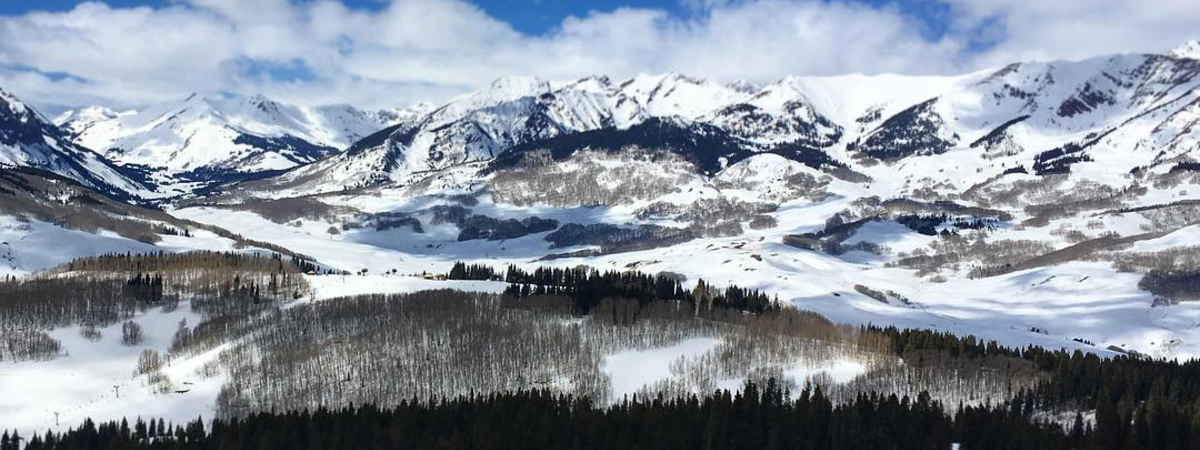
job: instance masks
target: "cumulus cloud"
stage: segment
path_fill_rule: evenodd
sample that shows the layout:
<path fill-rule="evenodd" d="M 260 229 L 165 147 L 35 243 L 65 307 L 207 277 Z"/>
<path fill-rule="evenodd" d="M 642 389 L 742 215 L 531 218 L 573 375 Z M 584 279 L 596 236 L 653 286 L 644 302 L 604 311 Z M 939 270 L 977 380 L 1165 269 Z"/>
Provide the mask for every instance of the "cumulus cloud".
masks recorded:
<path fill-rule="evenodd" d="M 351 8 L 337 0 L 179 0 L 165 7 L 114 8 L 98 2 L 82 3 L 70 11 L 0 17 L 0 85 L 39 104 L 73 106 L 98 103 L 127 108 L 181 97 L 190 92 L 264 94 L 303 104 L 346 102 L 366 107 L 388 107 L 420 100 L 437 100 L 482 86 L 501 75 L 528 74 L 551 79 L 566 79 L 595 74 L 625 77 L 640 73 L 673 71 L 725 80 L 741 78 L 764 83 L 788 74 L 811 75 L 894 72 L 917 74 L 961 72 L 1025 59 L 1078 58 L 1118 51 L 1162 51 L 1190 37 L 1200 11 L 1186 1 L 1061 0 L 1037 2 L 1014 0 L 945 0 L 950 12 L 947 32 L 930 37 L 927 24 L 895 5 L 876 6 L 852 1 L 786 0 L 680 0 L 691 9 L 683 15 L 656 9 L 623 8 L 567 18 L 547 34 L 527 35 L 464 0 L 396 0 L 373 10 Z"/>
<path fill-rule="evenodd" d="M 1015 0 L 946 0 L 952 9 L 957 33 L 967 35 L 985 30 L 998 34 L 995 45 L 974 58 L 977 63 L 992 65 L 1018 60 L 1079 59 L 1102 54 L 1125 52 L 1165 52 L 1189 40 L 1200 39 L 1200 9 L 1194 0 L 1063 0 L 1041 1 Z"/>

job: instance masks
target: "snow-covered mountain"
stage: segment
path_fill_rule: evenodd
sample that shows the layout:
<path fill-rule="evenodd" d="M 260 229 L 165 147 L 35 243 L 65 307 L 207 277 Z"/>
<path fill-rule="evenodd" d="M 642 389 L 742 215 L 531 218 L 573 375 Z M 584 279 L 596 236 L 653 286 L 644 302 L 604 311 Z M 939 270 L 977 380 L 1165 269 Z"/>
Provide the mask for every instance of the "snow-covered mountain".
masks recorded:
<path fill-rule="evenodd" d="M 209 169 L 266 171 L 295 166 L 278 175 L 251 180 L 172 205 L 174 214 L 308 254 L 329 267 L 351 271 L 441 271 L 457 259 L 495 265 L 578 265 L 659 271 L 761 288 L 842 322 L 892 323 L 984 332 L 1012 343 L 1043 341 L 1085 342 L 1160 355 L 1200 355 L 1200 334 L 1193 325 L 1200 303 L 1181 305 L 1170 274 L 1200 272 L 1194 240 L 1200 227 L 1200 86 L 1200 64 L 1191 45 L 1166 54 L 1120 54 L 1075 61 L 1026 62 L 955 76 L 851 75 L 828 77 L 789 77 L 763 85 L 717 82 L 671 73 L 616 81 L 599 75 L 561 83 L 513 76 L 433 108 L 389 112 L 390 125 L 377 131 L 350 126 L 375 116 L 346 108 L 295 108 L 262 99 L 198 99 L 135 113 L 87 109 L 67 119 L 81 142 L 106 130 L 144 130 L 127 136 L 139 146 L 110 153 L 124 163 L 150 166 L 174 180 Z M 298 143 L 213 155 L 211 143 L 295 139 L 347 150 L 305 152 Z M 1044 308 L 1055 298 L 1104 325 L 1099 332 Z M 1120 323 L 1131 311 L 1143 318 L 1129 326 Z"/>
<path fill-rule="evenodd" d="M 350 144 L 392 123 L 404 121 L 421 112 L 421 108 L 368 112 L 346 105 L 300 107 L 279 102 L 260 95 L 245 97 L 232 96 L 213 98 L 192 94 L 181 101 L 165 103 L 136 111 L 116 112 L 98 106 L 64 114 L 57 119 L 77 144 L 97 150 L 120 164 L 148 167 L 163 184 L 173 181 L 208 181 L 246 178 L 303 165 L 345 148 Z"/>
<path fill-rule="evenodd" d="M 1168 56 L 1175 58 L 1179 58 L 1200 59 L 1200 40 L 1194 40 L 1185 43 L 1168 52 Z"/>
<path fill-rule="evenodd" d="M 546 81 L 530 77 L 507 77 L 496 80 L 488 89 L 459 97 L 414 120 L 395 126 L 354 144 L 348 151 L 283 175 L 279 180 L 285 184 L 295 184 L 301 180 L 306 187 L 326 191 L 365 186 L 407 178 L 411 174 L 439 170 L 459 164 L 492 159 L 514 146 L 586 131 L 604 129 L 624 130 L 653 118 L 678 118 L 684 127 L 721 107 L 747 100 L 749 96 L 744 85 L 728 86 L 671 73 L 657 76 L 643 75 L 617 84 L 606 77 L 589 77 L 556 86 Z"/>
<path fill-rule="evenodd" d="M 513 148 L 549 145 L 569 135 L 600 129 L 620 133 L 655 119 L 676 129 L 679 135 L 699 136 L 732 144 L 716 157 L 728 165 L 753 154 L 769 152 L 804 162 L 820 152 L 863 173 L 887 179 L 898 173 L 913 177 L 929 167 L 903 164 L 911 157 L 946 155 L 932 160 L 938 167 L 934 179 L 979 182 L 1008 170 L 1061 173 L 1076 164 L 1102 178 L 1121 177 L 1135 167 L 1169 169 L 1172 161 L 1188 158 L 1196 143 L 1194 121 L 1198 62 L 1189 56 L 1194 42 L 1166 55 L 1127 54 L 1072 61 L 1024 63 L 958 76 L 855 75 L 831 77 L 789 77 L 761 87 L 743 83 L 723 84 L 673 73 L 639 76 L 619 83 L 602 76 L 555 84 L 529 77 L 502 77 L 485 90 L 462 96 L 432 111 L 355 143 L 350 150 L 286 173 L 266 184 L 267 189 L 283 189 L 282 196 L 299 191 L 326 192 L 392 183 L 408 183 L 457 165 L 494 159 Z"/>
<path fill-rule="evenodd" d="M 1200 334 L 1193 330 L 1200 303 L 1187 303 L 1191 274 L 1200 273 L 1194 238 L 1200 225 L 1200 62 L 1186 45 L 1168 54 L 1120 54 L 1075 61 L 1026 62 L 955 76 L 851 75 L 828 77 L 787 77 L 769 84 L 719 83 L 676 74 L 642 75 L 622 82 L 595 76 L 558 84 L 527 77 L 509 77 L 356 142 L 348 150 L 270 178 L 252 181 L 204 199 L 205 207 L 185 207 L 175 213 L 202 222 L 229 225 L 259 239 L 278 241 L 340 269 L 434 271 L 460 258 L 481 263 L 635 268 L 759 287 L 844 323 L 890 323 L 983 333 L 1009 342 L 1062 341 L 1167 356 L 1200 354 Z M 1075 323 L 1062 315 L 1069 310 L 1089 320 Z"/>
<path fill-rule="evenodd" d="M 48 171 L 76 180 L 90 187 L 113 196 L 125 198 L 141 197 L 149 194 L 152 187 L 141 179 L 140 174 L 119 167 L 95 152 L 72 143 L 69 135 L 35 110 L 7 92 L 0 90 L 0 166 L 30 167 Z"/>
<path fill-rule="evenodd" d="M 499 290 L 501 282 L 426 279 L 422 274 L 445 273 L 457 262 L 482 265 L 632 270 L 667 275 L 689 288 L 734 284 L 767 292 L 788 304 L 840 323 L 926 328 L 995 340 L 1002 344 L 1186 359 L 1200 356 L 1200 44 L 1192 42 L 1166 54 L 1120 54 L 1075 61 L 1024 62 L 955 76 L 856 75 L 784 78 L 768 84 L 722 83 L 677 74 L 643 75 L 619 82 L 599 75 L 561 83 L 514 76 L 445 103 L 369 114 L 346 106 L 299 108 L 261 98 L 191 99 L 132 113 L 90 107 L 61 117 L 68 134 L 8 95 L 0 95 L 0 162 L 52 171 L 115 194 L 148 190 L 126 176 L 134 165 L 195 195 L 164 201 L 165 211 L 129 207 L 42 171 L 0 168 L 0 275 L 29 275 L 80 256 L 114 252 L 286 250 L 351 276 L 305 275 L 315 300 L 343 295 L 430 289 Z M 172 376 L 189 386 L 165 397 L 127 380 L 140 348 L 108 349 L 121 357 L 119 369 L 86 376 L 88 390 L 105 390 L 116 376 L 136 391 L 129 403 L 179 406 L 212 404 L 226 375 L 203 378 L 197 368 L 226 353 L 221 348 L 172 360 Z M 156 348 L 170 348 L 185 307 L 173 314 L 139 316 L 157 335 Z M 179 181 L 217 178 L 256 178 L 197 192 Z M 69 136 L 123 162 L 125 169 L 71 141 Z M 84 346 L 77 330 L 60 329 L 54 335 Z M 89 402 L 73 411 L 103 411 L 116 403 Z M 67 364 L 23 373 L 80 372 Z M 50 403 L 75 407 L 79 401 L 62 392 Z M 184 408 L 188 418 L 207 412 Z"/>

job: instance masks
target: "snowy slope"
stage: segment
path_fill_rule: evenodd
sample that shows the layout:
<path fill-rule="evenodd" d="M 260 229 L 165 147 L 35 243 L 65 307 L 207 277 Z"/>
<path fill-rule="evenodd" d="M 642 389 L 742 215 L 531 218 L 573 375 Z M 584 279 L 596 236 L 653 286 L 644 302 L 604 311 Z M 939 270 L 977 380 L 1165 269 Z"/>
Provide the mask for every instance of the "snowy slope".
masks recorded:
<path fill-rule="evenodd" d="M 455 260 L 501 264 L 576 264 L 670 272 L 767 289 L 797 305 L 846 322 L 893 323 L 981 333 L 1006 342 L 1081 347 L 1103 353 L 1108 346 L 1158 355 L 1200 355 L 1192 304 L 1174 304 L 1139 286 L 1141 278 L 1168 258 L 1185 269 L 1200 270 L 1164 251 L 1176 249 L 1200 220 L 1190 208 L 1199 199 L 1200 63 L 1185 47 L 1169 55 L 1124 54 L 1073 61 L 1029 62 L 950 77 L 888 75 L 786 78 L 766 85 L 724 84 L 677 74 L 643 75 L 617 83 L 603 76 L 553 83 L 531 77 L 508 77 L 360 139 L 348 149 L 267 179 L 251 181 L 172 215 L 230 228 L 251 238 L 277 243 L 344 271 L 443 271 Z M 179 111 L 233 124 L 245 132 L 269 133 L 303 126 L 307 110 L 266 103 L 229 105 L 193 98 L 196 108 Z M 129 122 L 143 115 L 94 110 L 85 113 L 103 123 Z M 1098 332 L 1068 321 L 1057 309 L 1089 317 Z M 1121 323 L 1133 311 L 1146 319 Z"/>
<path fill-rule="evenodd" d="M 126 203 L 97 192 L 81 182 L 43 170 L 28 168 L 0 168 L 0 277 L 26 275 L 58 266 L 78 258 L 114 253 L 182 252 L 199 250 L 261 252 L 260 247 L 219 227 L 186 222 L 160 211 Z"/>
<path fill-rule="evenodd" d="M 445 282 L 383 273 L 446 272 L 454 262 L 631 270 L 682 276 L 691 287 L 699 281 L 761 289 L 793 307 L 817 312 L 836 322 L 937 329 L 999 341 L 1002 345 L 1076 349 L 1107 356 L 1128 353 L 1183 359 L 1200 357 L 1200 298 L 1172 298 L 1153 276 L 1200 274 L 1200 63 L 1195 42 L 1165 55 L 1116 54 L 1077 61 L 1026 62 L 958 76 L 849 75 L 834 77 L 788 77 L 767 85 L 723 84 L 677 74 L 643 75 L 619 82 L 596 76 L 554 84 L 531 77 L 508 77 L 441 106 L 391 112 L 393 125 L 349 143 L 348 150 L 171 210 L 173 217 L 212 225 L 309 255 L 330 268 L 373 275 L 307 277 L 318 299 L 350 294 L 448 288 L 495 292 L 504 286 L 496 282 Z M 182 418 L 208 409 L 220 379 L 197 380 L 191 393 L 151 396 L 128 371 L 135 355 L 126 348 L 78 342 L 76 330 L 57 330 L 69 352 L 108 354 L 122 370 L 98 371 L 92 378 L 71 375 L 96 360 L 69 358 L 21 366 L 19 375 L 78 383 L 79 390 L 47 393 L 40 385 L 21 385 L 69 414 L 112 415 L 138 408 Z M 234 248 L 228 239 L 167 237 L 153 246 L 104 231 L 92 233 L 0 215 L 0 260 L 10 273 L 21 274 L 96 252 Z M 220 128 L 256 136 L 302 129 L 306 140 L 339 139 L 330 129 L 353 130 L 363 115 L 348 107 L 298 108 L 192 99 L 194 108 L 174 109 L 214 143 L 233 135 L 200 131 Z M 671 346 L 605 355 L 604 366 L 619 396 L 672 376 L 671 361 L 698 358 L 718 343 L 695 338 Z M 72 122 L 147 127 L 165 115 L 88 109 Z M 787 368 L 789 377 L 822 372 L 844 381 L 865 370 L 857 361 L 838 361 L 824 366 Z M 290 149 L 236 161 L 261 171 L 299 161 Z M 211 353 L 172 362 L 172 378 L 191 381 Z M 145 153 L 123 152 L 130 162 L 151 163 L 172 152 L 146 144 Z M 203 166 L 203 153 L 180 150 L 178 174 Z M 29 416 L 0 408 L 31 426 L 49 426 L 50 409 Z M 166 327 L 187 313 L 152 313 L 137 320 Z M 114 383 L 129 387 L 131 395 L 119 401 L 106 390 Z M 61 252 L 38 251 L 53 241 Z"/>
<path fill-rule="evenodd" d="M 411 174 L 439 170 L 469 162 L 493 159 L 512 147 L 590 130 L 627 128 L 658 116 L 693 121 L 722 107 L 748 98 L 749 94 L 733 87 L 671 73 L 657 76 L 642 75 L 621 83 L 615 83 L 606 77 L 589 77 L 555 86 L 546 81 L 530 77 L 507 77 L 496 80 L 488 89 L 456 98 L 419 119 L 369 137 L 357 143 L 348 151 L 280 176 L 270 186 L 270 190 L 300 185 L 307 191 L 327 192 L 372 185 L 409 178 Z"/>
<path fill-rule="evenodd" d="M 176 179 L 217 179 L 287 169 L 313 161 L 338 150 L 394 122 L 407 120 L 424 110 L 421 104 L 412 109 L 371 112 L 359 110 L 349 105 L 330 105 L 307 108 L 285 104 L 263 96 L 211 98 L 193 94 L 183 100 L 157 105 L 138 111 L 114 112 L 98 107 L 65 114 L 58 119 L 78 144 L 101 152 L 118 163 L 153 168 L 157 177 L 165 181 Z"/>
<path fill-rule="evenodd" d="M 1113 186 L 1133 167 L 1166 167 L 1189 155 L 1196 145 L 1198 63 L 1182 48 L 1172 56 L 1129 54 L 1070 61 L 1021 63 L 959 76 L 850 75 L 830 77 L 788 77 L 764 86 L 726 85 L 677 74 L 641 75 L 619 83 L 604 77 L 590 77 L 563 83 L 552 83 L 525 76 L 498 79 L 489 89 L 459 97 L 414 120 L 359 141 L 349 151 L 290 172 L 257 187 L 256 196 L 286 196 L 294 192 L 326 192 L 400 182 L 465 163 L 493 160 L 514 147 L 551 146 L 565 136 L 595 130 L 625 130 L 653 119 L 668 119 L 696 138 L 725 140 L 748 152 L 775 152 L 803 162 L 821 152 L 875 178 L 900 180 L 927 175 L 928 164 L 906 164 L 911 159 L 927 158 L 938 167 L 934 182 L 977 183 L 1014 168 L 1036 173 L 1063 173 L 1075 165 Z"/>
<path fill-rule="evenodd" d="M 1179 58 L 1200 59 L 1200 40 L 1194 40 L 1185 43 L 1171 50 L 1167 55 L 1175 58 Z"/>
<path fill-rule="evenodd" d="M 0 166 L 31 167 L 46 170 L 71 178 L 110 195 L 128 198 L 133 197 L 145 197 L 152 194 L 150 185 L 138 179 L 138 175 L 133 172 L 121 169 L 112 162 L 90 150 L 72 143 L 67 134 L 35 110 L 7 92 L 0 90 Z"/>
<path fill-rule="evenodd" d="M 1176 253 L 1200 218 L 1190 206 L 1199 199 L 1200 60 L 1182 57 L 1175 55 L 1124 54 L 1073 61 L 1028 62 L 951 77 L 865 76 L 791 77 L 763 86 L 730 86 L 673 74 L 638 77 L 618 84 L 599 76 L 559 84 L 518 77 L 498 80 L 490 89 L 460 97 L 414 121 L 362 140 L 346 152 L 217 198 L 217 204 L 325 193 L 305 200 L 327 205 L 334 212 L 276 223 L 253 209 L 187 208 L 174 213 L 201 222 L 226 224 L 255 238 L 276 241 L 342 269 L 441 271 L 456 259 L 493 264 L 559 264 L 662 271 L 761 288 L 839 321 L 885 323 L 976 333 L 1016 345 L 1028 343 L 1187 357 L 1200 354 L 1199 317 L 1192 303 L 1169 301 L 1143 287 L 1143 276 L 1170 260 L 1184 270 L 1200 270 Z M 446 220 L 437 210 L 502 220 L 555 220 L 554 227 L 496 240 L 471 238 L 476 222 Z M 403 218 L 420 226 L 375 228 L 381 217 Z M 825 234 L 839 237 L 834 243 L 804 244 Z"/>
<path fill-rule="evenodd" d="M 1188 259 L 1174 256 L 1199 222 L 1188 206 L 1199 200 L 1200 64 L 1186 46 L 1168 55 L 1125 54 L 1074 61 L 1027 62 L 956 76 L 849 75 L 832 77 L 788 77 L 766 85 L 723 84 L 672 73 L 616 81 L 600 76 L 555 83 L 531 77 L 507 77 L 436 107 L 397 113 L 404 120 L 350 144 L 348 149 L 267 179 L 255 180 L 171 213 L 180 217 L 217 225 L 312 256 L 331 267 L 352 271 L 442 271 L 456 259 L 501 265 L 576 264 L 670 272 L 762 288 L 840 321 L 890 323 L 983 333 L 1006 342 L 1084 347 L 1102 353 L 1108 346 L 1159 355 L 1200 355 L 1200 336 L 1191 332 L 1192 306 L 1174 304 L 1140 287 L 1143 276 L 1169 258 L 1188 270 Z M 252 133 L 279 133 L 312 123 L 310 111 L 258 99 L 218 101 L 192 98 L 193 107 L 171 110 Z M 76 115 L 102 119 L 93 123 L 150 126 L 166 113 L 123 113 L 94 109 Z M 1106 327 L 1099 332 L 1060 323 L 1066 318 L 1038 302 L 1086 315 Z M 349 107 L 326 107 L 323 115 L 344 130 L 360 116 Z M 1069 305 L 1054 302 L 1076 286 L 1082 290 Z M 316 141 L 334 137 L 317 127 L 303 135 Z M 1123 326 L 1118 319 L 1135 311 L 1148 317 Z M 146 146 L 143 163 L 162 157 Z M 190 160 L 186 150 L 176 157 L 181 166 Z"/>

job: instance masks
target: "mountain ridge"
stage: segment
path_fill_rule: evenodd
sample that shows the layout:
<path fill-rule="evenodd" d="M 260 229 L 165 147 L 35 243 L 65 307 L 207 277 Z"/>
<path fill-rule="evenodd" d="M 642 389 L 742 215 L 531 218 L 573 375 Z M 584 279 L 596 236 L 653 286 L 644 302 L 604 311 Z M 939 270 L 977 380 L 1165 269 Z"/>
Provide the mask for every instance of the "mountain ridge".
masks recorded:
<path fill-rule="evenodd" d="M 250 178 L 303 165 L 340 150 L 395 121 L 406 120 L 422 110 L 363 111 L 344 104 L 303 107 L 278 102 L 263 95 L 208 97 L 192 94 L 180 101 L 163 103 L 143 109 L 117 113 L 102 107 L 92 107 L 59 116 L 59 123 L 78 144 L 97 150 L 119 164 L 148 168 L 156 174 L 160 183 L 166 185 L 189 181 L 218 182 Z"/>
<path fill-rule="evenodd" d="M 120 167 L 89 149 L 74 144 L 66 133 L 35 110 L 4 90 L 0 90 L 0 165 L 41 169 L 73 179 L 108 195 L 126 200 L 136 200 L 153 194 L 153 185 L 144 179 L 143 173 Z"/>
<path fill-rule="evenodd" d="M 1131 163 L 1137 167 L 1161 165 L 1166 159 L 1186 157 L 1197 138 L 1187 130 L 1196 119 L 1182 105 L 1196 96 L 1196 60 L 1162 55 L 1125 54 L 1070 61 L 1020 63 L 956 76 L 851 75 L 830 77 L 786 77 L 752 91 L 677 74 L 640 75 L 618 83 L 599 75 L 553 85 L 529 76 L 499 79 L 490 89 L 460 96 L 399 128 L 391 139 L 374 138 L 375 145 L 353 144 L 354 153 L 337 153 L 274 178 L 277 186 L 295 186 L 308 192 L 330 192 L 389 183 L 412 183 L 421 174 L 468 162 L 493 160 L 506 150 L 596 129 L 624 129 L 653 118 L 677 119 L 684 123 L 710 126 L 760 152 L 782 143 L 828 154 L 829 159 L 850 162 L 862 171 L 881 170 L 910 157 L 983 150 L 987 162 L 970 164 L 996 174 L 1019 167 L 1044 166 L 1054 149 L 1098 146 L 1104 150 L 1073 150 L 1078 160 L 1064 161 L 1053 169 L 1058 171 L 1101 153 L 1122 162 L 1090 166 L 1101 169 Z M 1142 147 L 1158 141 L 1169 143 L 1176 153 L 1151 160 L 1138 155 L 1127 162 L 1115 147 Z M 1155 111 L 1171 113 L 1174 126 L 1155 116 Z"/>
<path fill-rule="evenodd" d="M 510 77 L 380 129 L 319 160 L 239 183 L 216 184 L 161 203 L 172 216 L 227 228 L 238 234 L 310 255 L 324 266 L 353 273 L 440 273 L 456 260 L 477 264 L 631 269 L 751 286 L 842 323 L 881 323 L 975 332 L 1017 344 L 1036 342 L 1165 356 L 1200 354 L 1196 304 L 1188 301 L 1188 275 L 1200 270 L 1194 258 L 1200 193 L 1200 60 L 1166 55 L 1122 54 L 1072 61 L 1026 62 L 955 76 L 850 75 L 835 77 L 787 77 L 765 85 L 726 84 L 669 73 L 618 80 L 596 75 L 558 84 L 527 77 Z M 262 102 L 247 112 L 288 119 L 287 109 Z M 107 117 L 124 114 L 94 109 L 88 115 Z M 13 239 L 29 234 L 14 224 Z"/>

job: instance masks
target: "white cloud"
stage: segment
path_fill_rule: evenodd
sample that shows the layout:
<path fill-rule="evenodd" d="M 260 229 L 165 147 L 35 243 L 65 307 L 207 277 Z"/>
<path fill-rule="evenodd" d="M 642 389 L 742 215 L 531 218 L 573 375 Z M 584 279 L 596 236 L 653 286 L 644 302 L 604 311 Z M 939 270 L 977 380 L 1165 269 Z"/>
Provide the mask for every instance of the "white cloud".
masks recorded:
<path fill-rule="evenodd" d="M 1033 2 L 1018 0 L 947 0 L 953 22 L 944 36 L 931 40 L 923 23 L 893 5 L 876 6 L 840 1 L 794 0 L 683 0 L 691 9 L 683 17 L 659 10 L 625 8 L 566 18 L 554 30 L 539 36 L 525 35 L 464 0 L 396 0 L 377 10 L 352 9 L 336 0 L 182 0 L 162 8 L 112 8 L 100 3 L 84 3 L 69 11 L 0 17 L 0 85 L 37 103 L 74 106 L 92 103 L 131 106 L 181 97 L 191 91 L 261 93 L 300 103 L 347 102 L 368 107 L 392 106 L 418 100 L 441 100 L 452 94 L 484 86 L 496 76 L 524 73 L 559 80 L 600 73 L 615 77 L 672 70 L 698 76 L 769 81 L 788 74 L 835 74 L 855 72 L 950 73 L 1026 59 L 1078 58 L 1115 51 L 1161 51 L 1192 37 L 1200 12 L 1187 1 L 1060 0 Z M 292 68 L 305 67 L 303 79 L 275 76 L 267 68 Z M 996 42 L 981 52 L 969 46 L 983 35 Z"/>
<path fill-rule="evenodd" d="M 1194 0 L 1045 0 L 1041 1 L 1019 0 L 943 0 L 950 4 L 959 34 L 973 33 L 984 20 L 996 19 L 1001 38 L 995 47 L 978 56 L 978 60 L 991 65 L 1017 60 L 1040 59 L 1078 59 L 1101 54 L 1124 52 L 1164 52 L 1189 40 L 1200 38 L 1200 9 Z"/>

